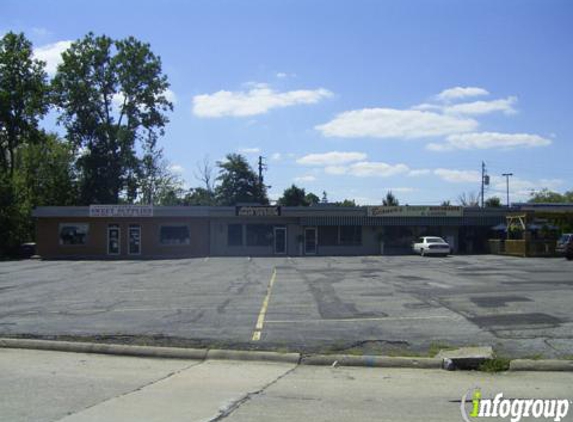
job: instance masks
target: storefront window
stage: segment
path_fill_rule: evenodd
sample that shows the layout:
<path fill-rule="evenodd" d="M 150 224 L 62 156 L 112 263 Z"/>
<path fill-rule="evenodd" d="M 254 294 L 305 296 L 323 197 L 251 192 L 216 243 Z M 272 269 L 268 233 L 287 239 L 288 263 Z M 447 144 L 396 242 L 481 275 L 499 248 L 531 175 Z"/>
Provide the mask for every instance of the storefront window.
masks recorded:
<path fill-rule="evenodd" d="M 247 246 L 272 246 L 272 225 L 256 224 L 247 224 L 246 227 L 246 240 Z"/>
<path fill-rule="evenodd" d="M 60 245 L 84 245 L 87 243 L 87 239 L 89 228 L 89 224 L 85 223 L 64 223 L 59 225 L 59 235 Z"/>
<path fill-rule="evenodd" d="M 243 244 L 243 235 L 242 224 L 229 224 L 228 227 L 228 246 L 242 246 Z"/>
<path fill-rule="evenodd" d="M 320 246 L 338 246 L 338 226 L 318 226 L 318 240 Z"/>
<path fill-rule="evenodd" d="M 362 226 L 340 226 L 340 245 L 362 245 Z"/>
<path fill-rule="evenodd" d="M 190 245 L 190 238 L 189 227 L 185 225 L 166 225 L 160 227 L 160 244 L 165 245 Z"/>

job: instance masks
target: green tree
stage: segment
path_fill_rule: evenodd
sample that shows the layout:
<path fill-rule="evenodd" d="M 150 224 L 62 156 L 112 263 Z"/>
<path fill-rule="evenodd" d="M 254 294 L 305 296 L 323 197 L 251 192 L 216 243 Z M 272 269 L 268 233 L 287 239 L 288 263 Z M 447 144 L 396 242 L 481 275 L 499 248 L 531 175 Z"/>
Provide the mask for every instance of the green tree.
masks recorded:
<path fill-rule="evenodd" d="M 266 192 L 266 187 L 260 184 L 257 175 L 243 156 L 239 154 L 227 154 L 225 161 L 216 163 L 219 168 L 219 174 L 216 180 L 220 183 L 215 190 L 215 196 L 217 201 L 220 205 L 231 206 L 240 203 L 251 203 L 268 204 L 269 202 Z"/>
<path fill-rule="evenodd" d="M 9 177 L 8 173 L 0 174 L 0 254 L 14 254 L 19 244 L 34 240 L 34 228 L 31 213 L 34 207 L 38 206 L 61 205 L 75 205 L 77 198 L 77 191 L 74 179 L 74 154 L 68 143 L 63 142 L 54 135 L 48 135 L 41 133 L 40 136 L 43 140 L 37 143 L 27 143 L 19 147 L 13 175 Z"/>
<path fill-rule="evenodd" d="M 309 206 L 310 204 L 307 199 L 307 195 L 304 188 L 300 188 L 293 184 L 289 188 L 285 189 L 282 196 L 278 201 L 278 205 L 287 206 Z"/>
<path fill-rule="evenodd" d="M 58 206 L 75 205 L 77 198 L 77 186 L 75 182 L 74 165 L 75 158 L 73 148 L 67 143 L 58 138 L 57 134 L 41 134 L 43 141 L 36 144 L 27 144 L 21 148 L 17 164 L 17 183 L 25 194 L 27 203 L 30 209 L 36 206 Z"/>
<path fill-rule="evenodd" d="M 315 194 L 310 192 L 306 194 L 305 199 L 309 206 L 316 205 L 320 203 L 320 198 Z"/>
<path fill-rule="evenodd" d="M 337 202 L 335 204 L 336 206 L 347 207 L 355 207 L 357 206 L 355 200 L 344 199 L 343 201 Z"/>
<path fill-rule="evenodd" d="M 48 93 L 47 76 L 44 70 L 45 64 L 40 61 L 33 59 L 33 51 L 31 42 L 27 40 L 23 33 L 17 34 L 9 31 L 0 41 L 0 172 L 7 172 L 10 176 L 14 174 L 17 150 L 22 145 L 28 142 L 37 142 L 39 139 L 38 120 L 48 112 Z"/>
<path fill-rule="evenodd" d="M 573 190 L 568 191 L 563 194 L 546 189 L 542 189 L 541 191 L 531 193 L 528 203 L 560 203 L 573 202 Z"/>
<path fill-rule="evenodd" d="M 206 189 L 202 187 L 197 187 L 189 190 L 189 192 L 184 196 L 183 201 L 183 205 L 204 206 L 211 206 L 216 205 L 215 197 L 213 191 Z"/>
<path fill-rule="evenodd" d="M 485 207 L 491 207 L 496 208 L 501 207 L 501 199 L 498 197 L 490 197 L 484 202 Z"/>
<path fill-rule="evenodd" d="M 174 195 L 177 197 L 181 197 L 183 193 L 183 182 L 179 175 L 172 171 L 168 162 L 163 156 L 163 149 L 157 148 L 155 136 L 153 137 L 144 144 L 144 153 L 137 174 L 138 186 L 128 187 L 128 199 L 137 196 L 139 203 L 153 205 L 175 205 Z M 139 189 L 136 195 L 129 191 L 137 188 Z M 137 180 L 131 177 L 130 181 Z"/>
<path fill-rule="evenodd" d="M 475 207 L 479 206 L 479 197 L 476 193 L 472 192 L 468 192 L 470 193 L 463 193 L 458 196 L 458 202 L 461 206 L 468 207 Z"/>
<path fill-rule="evenodd" d="M 398 200 L 392 192 L 393 191 L 388 191 L 385 197 L 384 199 L 383 197 L 383 205 L 386 206 L 397 206 L 399 205 L 399 201 Z"/>
<path fill-rule="evenodd" d="M 122 195 L 129 201 L 133 200 L 136 192 L 141 161 L 136 155 L 136 145 L 138 141 L 143 143 L 162 135 L 168 119 L 166 113 L 174 108 L 166 96 L 169 85 L 166 76 L 162 74 L 160 58 L 150 50 L 150 46 L 131 37 L 121 40 L 113 40 L 106 36 L 96 36 L 91 33 L 73 43 L 67 51 L 62 54 L 62 62 L 53 81 L 54 100 L 62 112 L 59 121 L 67 130 L 67 137 L 82 153 L 77 162 L 80 173 L 82 203 L 118 203 Z"/>

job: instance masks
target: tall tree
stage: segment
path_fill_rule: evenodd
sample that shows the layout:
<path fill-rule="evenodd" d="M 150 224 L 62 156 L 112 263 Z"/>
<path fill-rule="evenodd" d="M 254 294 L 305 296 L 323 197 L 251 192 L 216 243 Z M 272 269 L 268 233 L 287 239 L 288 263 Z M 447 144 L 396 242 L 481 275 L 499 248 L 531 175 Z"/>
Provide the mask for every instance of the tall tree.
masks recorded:
<path fill-rule="evenodd" d="M 42 142 L 34 144 L 28 144 L 21 148 L 17 163 L 17 182 L 20 186 L 20 190 L 25 191 L 26 201 L 30 209 L 36 206 L 58 206 L 75 205 L 77 198 L 77 186 L 75 182 L 74 165 L 75 157 L 73 149 L 68 143 L 63 141 L 55 134 L 47 134 L 41 133 Z"/>
<path fill-rule="evenodd" d="M 573 190 L 566 192 L 563 194 L 545 189 L 543 189 L 540 191 L 532 193 L 528 203 L 558 203 L 573 202 Z"/>
<path fill-rule="evenodd" d="M 144 143 L 144 153 L 136 176 L 139 181 L 138 186 L 128 186 L 128 198 L 137 197 L 139 202 L 143 204 L 156 205 L 174 205 L 174 196 L 181 196 L 183 193 L 183 182 L 177 173 L 172 171 L 168 161 L 164 158 L 162 149 L 156 146 L 156 137 L 152 136 Z M 137 192 L 135 195 L 130 191 L 137 188 Z"/>
<path fill-rule="evenodd" d="M 183 199 L 181 204 L 185 205 L 210 206 L 216 205 L 215 197 L 213 191 L 210 191 L 202 187 L 199 187 L 190 189 Z"/>
<path fill-rule="evenodd" d="M 310 192 L 306 194 L 305 199 L 309 206 L 316 205 L 320 203 L 320 198 L 315 194 L 311 192 Z"/>
<path fill-rule="evenodd" d="M 278 204 L 284 206 L 309 206 L 310 204 L 307 199 L 307 196 L 304 188 L 300 188 L 293 184 L 290 187 L 284 190 L 282 197 L 278 199 Z"/>
<path fill-rule="evenodd" d="M 7 172 L 11 177 L 14 173 L 17 149 L 22 145 L 28 142 L 35 142 L 39 140 L 38 120 L 48 112 L 48 93 L 47 76 L 44 68 L 46 63 L 33 59 L 32 43 L 25 38 L 23 33 L 17 34 L 9 31 L 0 41 L 0 172 Z"/>
<path fill-rule="evenodd" d="M 383 205 L 386 206 L 397 206 L 399 205 L 399 201 L 391 191 L 388 191 L 384 199 L 383 200 Z"/>
<path fill-rule="evenodd" d="M 463 193 L 458 196 L 458 203 L 462 206 L 471 207 L 475 207 L 479 206 L 479 195 L 474 192 L 471 192 L 467 193 Z"/>
<path fill-rule="evenodd" d="M 78 161 L 81 179 L 81 194 L 83 203 L 118 203 L 122 194 L 129 200 L 133 199 L 134 186 L 138 184 L 137 175 L 141 161 L 136 155 L 136 141 L 144 142 L 163 134 L 168 119 L 166 115 L 173 107 L 166 96 L 169 85 L 166 77 L 162 72 L 160 58 L 150 50 L 150 46 L 131 37 L 121 40 L 113 40 L 106 36 L 96 36 L 91 33 L 73 43 L 67 51 L 62 54 L 62 62 L 53 81 L 54 99 L 62 111 L 59 121 L 67 130 L 67 138 L 83 153 Z"/>
<path fill-rule="evenodd" d="M 208 192 L 213 193 L 214 188 L 213 183 L 213 175 L 214 169 L 208 156 L 205 156 L 202 162 L 197 162 L 196 167 L 194 174 L 196 179 L 204 184 L 204 189 Z"/>
<path fill-rule="evenodd" d="M 220 183 L 215 190 L 217 202 L 222 205 L 235 205 L 238 203 L 251 203 L 268 204 L 269 202 L 266 192 L 266 187 L 259 183 L 257 175 L 247 161 L 245 157 L 239 154 L 227 154 L 225 161 L 217 163 L 219 170 L 219 174 L 216 180 Z"/>
<path fill-rule="evenodd" d="M 501 199 L 498 197 L 494 197 L 496 196 L 488 198 L 485 202 L 485 207 L 493 208 L 497 208 L 501 207 Z"/>
<path fill-rule="evenodd" d="M 336 206 L 345 207 L 357 207 L 355 200 L 345 199 L 343 201 L 337 202 L 335 204 Z"/>

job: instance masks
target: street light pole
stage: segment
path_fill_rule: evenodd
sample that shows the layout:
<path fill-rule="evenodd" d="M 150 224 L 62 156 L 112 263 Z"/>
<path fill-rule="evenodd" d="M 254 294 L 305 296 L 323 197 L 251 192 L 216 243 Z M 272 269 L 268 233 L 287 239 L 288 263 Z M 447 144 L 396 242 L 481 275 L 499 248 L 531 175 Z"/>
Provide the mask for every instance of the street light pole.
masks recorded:
<path fill-rule="evenodd" d="M 509 177 L 513 176 L 513 173 L 505 173 L 501 175 L 505 177 L 506 177 L 506 186 L 507 204 L 508 209 L 510 205 L 509 194 Z"/>

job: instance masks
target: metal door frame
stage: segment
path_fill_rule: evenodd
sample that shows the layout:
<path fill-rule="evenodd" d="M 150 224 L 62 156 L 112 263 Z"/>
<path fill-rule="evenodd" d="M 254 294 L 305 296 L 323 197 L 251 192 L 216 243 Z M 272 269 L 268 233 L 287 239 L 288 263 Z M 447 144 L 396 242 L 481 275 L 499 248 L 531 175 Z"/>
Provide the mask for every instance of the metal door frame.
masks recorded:
<path fill-rule="evenodd" d="M 287 247 L 288 243 L 287 238 L 287 228 L 283 226 L 277 226 L 273 227 L 273 244 L 274 254 L 277 255 L 286 255 L 287 253 Z M 284 252 L 277 252 L 277 237 L 276 233 L 280 230 L 284 231 Z"/>
<path fill-rule="evenodd" d="M 317 227 L 313 226 L 314 227 L 305 227 L 304 230 L 304 254 L 307 255 L 317 255 L 318 249 L 318 231 Z M 310 230 L 314 230 L 314 252 L 310 252 L 310 254 L 307 250 L 307 231 Z"/>
<path fill-rule="evenodd" d="M 121 228 L 119 224 L 108 224 L 107 229 L 107 255 L 111 255 L 115 256 L 121 254 Z M 111 230 L 117 230 L 118 232 L 117 240 L 118 244 L 118 253 L 113 252 L 115 253 L 110 252 L 110 234 Z"/>
<path fill-rule="evenodd" d="M 127 241 L 128 255 L 137 256 L 142 254 L 142 225 L 138 223 L 131 223 L 133 224 L 128 224 L 127 237 Z M 137 253 L 132 253 L 130 249 L 130 238 L 131 232 L 130 234 L 132 228 L 137 228 L 139 231 L 139 252 Z"/>

